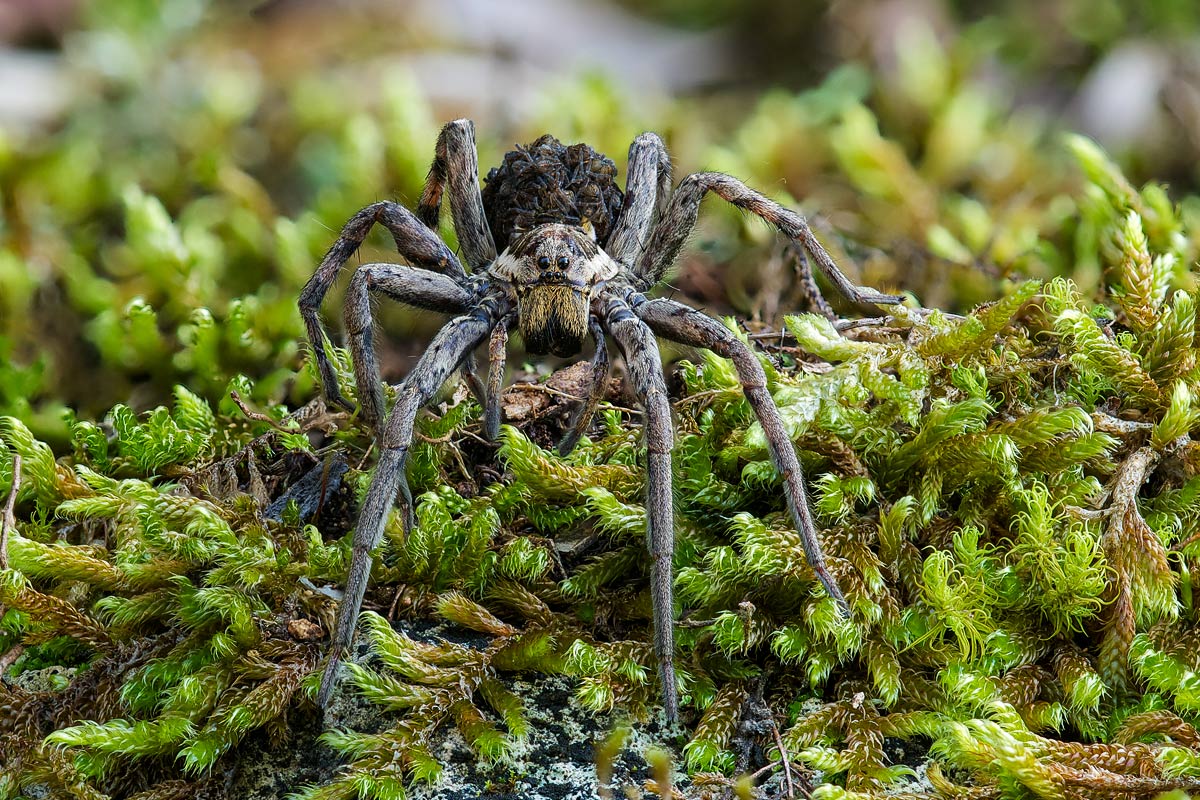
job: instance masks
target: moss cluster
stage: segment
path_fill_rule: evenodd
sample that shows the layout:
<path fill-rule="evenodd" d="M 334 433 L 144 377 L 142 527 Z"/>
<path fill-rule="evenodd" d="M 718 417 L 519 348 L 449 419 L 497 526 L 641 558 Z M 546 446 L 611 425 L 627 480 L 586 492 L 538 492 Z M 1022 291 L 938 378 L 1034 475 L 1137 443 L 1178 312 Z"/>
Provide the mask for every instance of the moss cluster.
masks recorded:
<path fill-rule="evenodd" d="M 752 790 L 737 774 L 819 773 L 815 798 L 1138 798 L 1200 791 L 1200 614 L 1192 598 L 1200 548 L 1200 370 L 1196 355 L 1200 202 L 1132 181 L 1093 143 L 1016 114 L 973 76 L 985 54 L 967 37 L 949 48 L 917 35 L 888 79 L 845 66 L 811 92 L 766 94 L 731 130 L 712 133 L 703 102 L 680 103 L 664 130 L 681 165 L 724 169 L 821 212 L 821 238 L 868 285 L 903 288 L 921 300 L 885 319 L 850 322 L 791 312 L 808 291 L 757 224 L 713 206 L 699 262 L 719 263 L 730 278 L 728 305 L 758 317 L 753 339 L 807 473 L 828 559 L 854 613 L 843 621 L 806 566 L 764 443 L 729 362 L 692 353 L 675 371 L 678 660 L 688 738 L 677 756 L 699 788 Z M 437 127 L 412 82 L 390 74 L 374 105 L 346 92 L 336 76 L 288 75 L 207 51 L 205 16 L 161 17 L 112 1 L 67 52 L 81 75 L 114 45 L 129 52 L 53 136 L 0 141 L 0 500 L 17 491 L 0 583 L 0 647 L 10 676 L 54 664 L 76 668 L 64 686 L 35 689 L 0 683 L 0 799 L 48 790 L 69 797 L 175 797 L 198 793 L 256 730 L 284 741 L 291 715 L 306 713 L 349 552 L 349 527 L 370 473 L 370 434 L 356 418 L 324 409 L 297 349 L 303 334 L 294 299 L 335 228 L 362 203 L 386 195 L 417 196 Z M 343 771 L 299 798 L 402 797 L 409 783 L 438 778 L 430 735 L 452 725 L 482 759 L 503 759 L 530 723 L 505 677 L 518 671 L 569 675 L 587 707 L 643 719 L 655 712 L 639 418 L 614 391 L 586 441 L 566 460 L 541 447 L 556 437 L 554 414 L 523 412 L 495 450 L 479 440 L 479 409 L 466 391 L 452 391 L 421 420 L 410 466 L 418 524 L 407 538 L 393 517 L 372 574 L 372 607 L 445 620 L 474 633 L 473 644 L 417 642 L 371 610 L 361 620 L 372 657 L 348 667 L 350 690 L 391 713 L 383 731 L 330 730 L 323 741 L 346 759 Z M 601 82 L 581 82 L 530 125 L 618 157 L 642 125 Z M 890 755 L 899 740 L 932 754 L 921 780 Z M 482 165 L 497 163 L 506 146 L 481 126 Z M 347 352 L 333 348 L 346 397 L 355 396 Z M 345 487 L 313 499 L 302 486 L 336 484 L 345 470 Z M 205 64 L 185 74 L 157 68 L 184 58 Z"/>

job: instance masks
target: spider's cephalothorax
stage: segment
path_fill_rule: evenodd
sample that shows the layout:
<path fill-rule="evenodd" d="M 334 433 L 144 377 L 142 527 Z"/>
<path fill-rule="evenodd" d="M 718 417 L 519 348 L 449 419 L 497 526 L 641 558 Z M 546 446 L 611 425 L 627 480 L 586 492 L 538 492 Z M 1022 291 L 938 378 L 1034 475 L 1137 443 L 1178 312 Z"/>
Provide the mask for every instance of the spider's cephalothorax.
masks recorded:
<path fill-rule="evenodd" d="M 750 347 L 720 322 L 679 302 L 642 295 L 663 278 L 696 222 L 702 198 L 710 192 L 772 224 L 807 254 L 840 293 L 853 303 L 874 309 L 901 299 L 854 285 L 843 275 L 801 217 L 723 173 L 692 173 L 671 190 L 670 160 L 658 135 L 643 133 L 630 145 L 625 194 L 616 187 L 614 163 L 584 144 L 565 147 L 549 135 L 509 153 L 480 193 L 473 126 L 467 119 L 446 124 L 438 138 L 433 165 L 415 214 L 391 201 L 369 205 L 349 220 L 302 293 L 300 307 L 326 396 L 335 404 L 352 409 L 340 392 L 319 315 L 322 299 L 375 223 L 384 224 L 409 265 L 371 264 L 358 267 L 345 296 L 345 320 L 363 419 L 375 426 L 379 459 L 360 512 L 345 589 L 317 702 L 327 704 L 341 661 L 350 646 L 369 577 L 372 551 L 380 541 L 389 510 L 400 499 L 406 531 L 413 524 L 412 501 L 404 471 L 418 411 L 461 366 L 485 405 L 485 434 L 498 436 L 508 326 L 517 322 L 529 351 L 567 356 L 579 353 L 585 333 L 595 342 L 590 388 L 558 449 L 566 455 L 587 429 L 608 383 L 607 337 L 613 338 L 624 356 L 629 382 L 644 410 L 649 589 L 654 611 L 654 647 L 667 719 L 674 720 L 679 709 L 674 657 L 672 586 L 673 527 L 670 405 L 655 336 L 709 350 L 732 360 L 748 402 L 760 422 L 809 565 L 829 596 L 848 614 L 846 601 L 826 568 L 806 498 L 800 463 L 767 387 L 765 371 Z M 373 344 L 372 293 L 422 308 L 454 314 L 395 390 L 395 404 L 388 413 Z M 448 197 L 464 264 L 436 235 L 443 193 Z M 489 340 L 489 377 L 486 387 L 474 376 L 474 351 Z"/>
<path fill-rule="evenodd" d="M 527 352 L 540 355 L 549 353 L 564 357 L 578 354 L 588 333 L 589 308 L 593 292 L 597 285 L 616 276 L 621 268 L 597 244 L 587 228 L 551 223 L 538 226 L 516 237 L 490 268 L 488 274 L 511 285 L 517 301 L 518 322 Z"/>

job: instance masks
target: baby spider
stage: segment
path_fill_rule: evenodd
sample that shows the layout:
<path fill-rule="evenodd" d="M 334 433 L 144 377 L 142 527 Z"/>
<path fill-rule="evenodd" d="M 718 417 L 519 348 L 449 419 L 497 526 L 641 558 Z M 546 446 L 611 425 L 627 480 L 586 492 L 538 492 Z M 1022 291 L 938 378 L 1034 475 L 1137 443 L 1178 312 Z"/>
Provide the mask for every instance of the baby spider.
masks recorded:
<path fill-rule="evenodd" d="M 559 445 L 559 453 L 569 453 L 588 426 L 609 378 L 606 336 L 611 336 L 624 356 L 630 381 L 645 412 L 646 502 L 655 651 L 666 717 L 674 722 L 679 704 L 673 662 L 672 560 L 673 526 L 671 455 L 673 431 L 664 375 L 655 337 L 710 350 L 733 361 L 749 403 L 764 429 L 771 459 L 782 477 L 786 499 L 813 572 L 846 614 L 846 601 L 826 568 L 806 499 L 800 464 L 766 384 L 765 373 L 751 349 L 720 322 L 677 301 L 645 297 L 673 263 L 696 221 L 702 199 L 709 192 L 764 219 L 805 250 L 842 295 L 858 305 L 895 304 L 901 299 L 851 284 L 813 235 L 803 218 L 727 175 L 709 172 L 688 175 L 672 192 L 670 161 L 661 139 L 651 132 L 638 136 L 630 147 L 625 192 L 616 187 L 614 162 L 583 144 L 565 147 L 549 135 L 507 154 L 480 192 L 473 123 L 461 119 L 445 125 L 438 138 L 433 164 L 415 214 L 393 202 L 377 202 L 352 216 L 302 292 L 299 304 L 327 399 L 350 410 L 325 350 L 319 311 L 324 296 L 375 223 L 385 225 L 408 266 L 386 263 L 361 265 L 353 275 L 343 306 L 363 418 L 374 427 L 380 456 L 358 519 L 345 594 L 340 606 L 317 702 L 325 706 L 336 681 L 339 664 L 350 646 L 369 577 L 373 550 L 380 540 L 387 515 L 399 495 L 406 531 L 412 527 L 413 508 L 404 468 L 417 413 L 461 365 L 470 377 L 474 349 L 490 337 L 490 375 L 483 397 L 486 435 L 496 438 L 500 425 L 499 401 L 508 329 L 516 324 L 530 353 L 576 356 L 589 335 L 594 345 L 591 388 Z M 397 385 L 395 406 L 388 413 L 373 345 L 372 292 L 422 309 L 457 314 L 442 327 L 410 373 Z M 446 189 L 465 267 L 436 233 L 442 194 Z"/>

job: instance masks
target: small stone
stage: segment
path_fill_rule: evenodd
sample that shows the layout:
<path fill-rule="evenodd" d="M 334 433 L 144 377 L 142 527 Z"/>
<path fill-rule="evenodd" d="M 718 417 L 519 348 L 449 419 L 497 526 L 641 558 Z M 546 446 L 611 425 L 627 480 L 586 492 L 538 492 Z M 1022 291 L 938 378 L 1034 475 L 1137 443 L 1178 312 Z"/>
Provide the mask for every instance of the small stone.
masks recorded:
<path fill-rule="evenodd" d="M 299 641 L 315 641 L 321 639 L 325 635 L 322 627 L 311 621 L 306 619 L 301 618 L 289 621 L 287 625 L 288 633 L 295 639 Z"/>

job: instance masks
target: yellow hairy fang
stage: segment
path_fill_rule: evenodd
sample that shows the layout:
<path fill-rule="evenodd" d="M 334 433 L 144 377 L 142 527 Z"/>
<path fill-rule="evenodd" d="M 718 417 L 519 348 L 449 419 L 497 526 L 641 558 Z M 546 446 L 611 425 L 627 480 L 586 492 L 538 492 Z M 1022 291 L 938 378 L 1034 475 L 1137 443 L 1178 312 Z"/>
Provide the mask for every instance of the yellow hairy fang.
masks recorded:
<path fill-rule="evenodd" d="M 579 353 L 588 329 L 588 292 L 582 288 L 560 284 L 532 286 L 518 297 L 519 326 L 528 352 L 539 355 L 549 353 L 558 356 L 567 357 Z"/>

